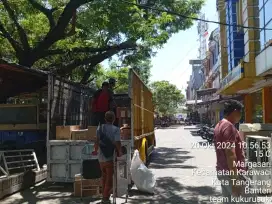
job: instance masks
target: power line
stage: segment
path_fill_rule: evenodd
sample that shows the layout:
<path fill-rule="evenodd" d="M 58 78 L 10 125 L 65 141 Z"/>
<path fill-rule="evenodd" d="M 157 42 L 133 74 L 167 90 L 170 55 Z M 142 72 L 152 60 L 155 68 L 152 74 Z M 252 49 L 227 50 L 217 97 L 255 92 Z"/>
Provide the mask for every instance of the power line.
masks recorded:
<path fill-rule="evenodd" d="M 191 67 L 191 65 L 188 65 L 186 69 L 183 70 L 180 74 L 181 78 L 182 76 L 182 75 L 186 73 L 188 71 L 190 71 Z"/>
<path fill-rule="evenodd" d="M 132 5 L 142 8 L 148 9 L 156 11 L 163 13 L 164 12 L 172 15 L 181 17 L 187 19 L 195 20 L 196 21 L 200 21 L 208 23 L 212 23 L 222 25 L 233 27 L 245 28 L 245 29 L 264 30 L 272 30 L 272 28 L 265 28 L 255 27 L 239 25 L 225 23 L 223 22 L 207 20 L 194 17 L 187 16 L 182 14 L 178 13 L 177 12 L 168 10 L 155 8 L 150 6 L 144 5 L 139 4 L 130 2 L 124 0 L 120 0 L 123 2 Z"/>
<path fill-rule="evenodd" d="M 197 43 L 191 47 L 184 57 L 175 64 L 176 65 L 172 67 L 170 71 L 171 72 L 175 70 L 186 58 L 196 47 L 196 44 L 199 44 Z"/>

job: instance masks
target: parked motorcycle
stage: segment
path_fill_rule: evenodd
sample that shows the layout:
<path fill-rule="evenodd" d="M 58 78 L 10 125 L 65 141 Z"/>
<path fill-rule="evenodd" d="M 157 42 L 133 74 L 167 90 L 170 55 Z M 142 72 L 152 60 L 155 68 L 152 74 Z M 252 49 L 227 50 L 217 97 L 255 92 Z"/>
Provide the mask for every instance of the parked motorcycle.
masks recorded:
<path fill-rule="evenodd" d="M 214 136 L 214 128 L 210 128 L 207 133 L 207 141 L 211 143 L 213 142 Z"/>
<path fill-rule="evenodd" d="M 197 135 L 198 133 L 202 138 L 203 139 L 207 140 L 208 142 L 212 142 L 213 140 L 214 133 L 214 129 L 215 125 L 210 125 L 206 124 L 204 125 L 200 128 L 201 129 L 197 131 Z"/>

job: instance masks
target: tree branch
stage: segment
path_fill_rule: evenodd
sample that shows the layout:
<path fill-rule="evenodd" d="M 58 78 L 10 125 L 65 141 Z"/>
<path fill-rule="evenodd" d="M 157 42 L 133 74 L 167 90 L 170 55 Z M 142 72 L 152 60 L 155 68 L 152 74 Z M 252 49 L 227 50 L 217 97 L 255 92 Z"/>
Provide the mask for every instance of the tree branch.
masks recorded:
<path fill-rule="evenodd" d="M 57 70 L 57 73 L 61 75 L 69 74 L 77 67 L 82 65 L 86 65 L 90 64 L 91 69 L 88 69 L 84 76 L 82 80 L 82 82 L 86 82 L 88 79 L 92 70 L 92 68 L 106 59 L 116 54 L 120 51 L 124 49 L 127 49 L 132 48 L 137 46 L 137 44 L 136 43 L 132 43 L 132 41 L 128 40 L 128 41 L 121 43 L 119 46 L 113 47 L 110 49 L 104 52 L 99 54 L 93 55 L 84 59 L 78 59 L 74 60 L 69 64 L 65 66 L 64 66 L 60 69 Z"/>
<path fill-rule="evenodd" d="M 59 18 L 56 25 L 53 29 L 49 31 L 43 41 L 39 43 L 39 45 L 34 49 L 34 53 L 36 53 L 36 58 L 40 58 L 41 57 L 39 56 L 44 54 L 42 52 L 48 49 L 56 42 L 61 39 L 65 37 L 65 31 L 70 21 L 73 16 L 76 9 L 80 7 L 80 6 L 92 1 L 93 0 L 70 0 L 67 4 Z"/>
<path fill-rule="evenodd" d="M 19 42 L 18 42 L 12 38 L 12 37 L 7 31 L 1 21 L 0 24 L 0 31 L 2 32 L 2 36 L 7 39 L 15 51 L 16 53 L 17 58 L 20 59 L 21 56 L 20 56 L 23 51 L 21 47 L 20 46 Z"/>
<path fill-rule="evenodd" d="M 59 49 L 49 50 L 45 51 L 43 57 L 47 57 L 48 56 L 61 54 L 72 53 L 96 53 L 108 51 L 113 49 L 117 49 L 121 50 L 125 49 L 134 48 L 138 45 L 135 45 L 137 44 L 127 41 L 123 43 L 122 43 L 119 45 L 115 45 L 102 47 L 98 48 L 90 47 L 82 47 L 74 48 L 71 50 Z"/>
<path fill-rule="evenodd" d="M 18 24 L 17 18 L 14 12 L 9 5 L 10 4 L 6 1 L 8 0 L 1 0 L 4 6 L 4 7 L 8 13 L 8 15 L 9 15 L 11 19 L 14 23 L 18 31 L 20 39 L 21 42 L 25 51 L 29 51 L 30 50 L 30 46 L 29 45 L 27 36 L 24 30 L 19 23 Z"/>
<path fill-rule="evenodd" d="M 52 9 L 48 9 L 40 4 L 35 0 L 28 0 L 34 8 L 38 10 L 44 14 L 47 18 L 49 22 L 51 31 L 55 26 L 56 25 L 53 17 L 53 12 L 58 9 L 54 8 Z"/>

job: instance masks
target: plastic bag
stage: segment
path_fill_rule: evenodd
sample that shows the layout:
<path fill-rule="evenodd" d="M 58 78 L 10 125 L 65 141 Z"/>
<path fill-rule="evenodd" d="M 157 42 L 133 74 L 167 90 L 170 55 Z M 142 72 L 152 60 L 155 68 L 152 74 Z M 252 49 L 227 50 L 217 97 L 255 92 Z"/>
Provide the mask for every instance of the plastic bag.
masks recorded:
<path fill-rule="evenodd" d="M 155 176 L 152 171 L 147 168 L 142 161 L 139 156 L 139 154 L 138 150 L 135 150 L 132 160 L 131 164 L 131 168 L 130 170 L 132 179 L 138 190 L 149 193 L 153 194 L 155 189 L 156 181 Z"/>

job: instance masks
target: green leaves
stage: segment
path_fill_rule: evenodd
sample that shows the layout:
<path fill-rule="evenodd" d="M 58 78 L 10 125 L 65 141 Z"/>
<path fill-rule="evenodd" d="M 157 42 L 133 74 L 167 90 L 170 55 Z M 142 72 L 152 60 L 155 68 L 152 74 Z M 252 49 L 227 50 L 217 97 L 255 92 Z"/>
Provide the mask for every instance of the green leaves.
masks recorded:
<path fill-rule="evenodd" d="M 184 101 L 184 96 L 181 92 L 176 86 L 172 84 L 167 81 L 155 81 L 157 82 L 153 82 L 150 86 L 153 93 L 153 99 L 156 110 L 158 112 L 163 115 L 170 115 L 176 113 L 178 110 L 178 106 L 182 104 Z"/>
<path fill-rule="evenodd" d="M 94 73 L 98 64 L 105 60 L 117 55 L 122 62 L 127 66 L 136 64 L 149 59 L 155 54 L 154 50 L 162 47 L 173 34 L 190 27 L 194 23 L 190 19 L 172 15 L 166 12 L 161 12 L 151 9 L 137 6 L 129 3 L 135 3 L 135 0 L 24 0 L 0 0 L 0 57 L 11 61 L 15 61 L 25 66 L 34 67 L 41 69 L 53 70 L 64 75 L 70 76 L 75 70 L 86 73 L 81 75 L 84 82 Z M 186 16 L 196 16 L 203 4 L 203 0 L 163 0 L 159 1 L 147 1 L 147 5 L 153 8 L 162 9 L 176 12 Z M 5 1 L 11 10 L 2 3 Z M 13 11 L 15 18 L 12 15 L 9 11 Z M 99 49 L 99 51 L 91 51 L 89 50 Z"/>
<path fill-rule="evenodd" d="M 96 80 L 96 87 L 99 89 L 104 81 L 108 81 L 109 78 L 113 78 L 117 80 L 117 83 L 115 89 L 115 93 L 128 93 L 128 82 L 129 84 L 128 78 L 129 68 L 127 67 L 120 67 L 116 62 L 112 62 L 109 69 L 105 70 L 101 67 L 97 69 L 97 74 L 98 76 Z M 140 61 L 133 67 L 134 71 L 138 74 L 142 81 L 146 84 L 148 84 L 150 76 L 151 76 L 150 72 L 151 68 L 151 64 L 150 60 L 145 60 L 147 61 Z"/>

